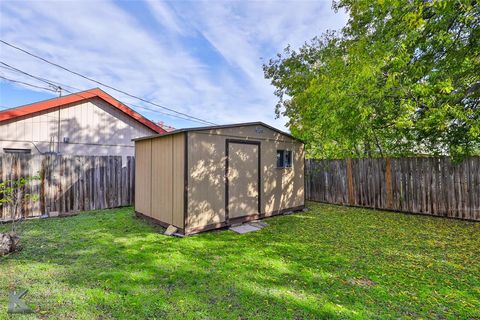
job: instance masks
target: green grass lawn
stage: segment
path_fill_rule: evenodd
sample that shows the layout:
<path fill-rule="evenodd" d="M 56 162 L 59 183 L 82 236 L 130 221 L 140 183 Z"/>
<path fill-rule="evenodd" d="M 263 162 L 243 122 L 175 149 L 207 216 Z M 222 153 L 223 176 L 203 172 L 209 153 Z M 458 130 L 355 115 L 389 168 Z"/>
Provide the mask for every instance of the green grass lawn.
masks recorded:
<path fill-rule="evenodd" d="M 134 217 L 132 208 L 88 212 L 73 217 L 27 221 L 23 226 L 23 251 L 0 259 L 0 318 L 6 318 L 8 289 L 28 288 L 29 292 L 24 299 L 36 312 L 27 318 L 92 319 L 128 318 L 213 319 L 301 319 L 348 318 L 363 319 L 385 318 L 480 319 L 480 223 L 468 222 L 310 203 L 310 212 L 268 219 L 269 227 L 254 233 L 239 235 L 227 230 L 206 233 L 186 238 L 174 238 L 161 235 L 162 229 Z M 2 225 L 0 229 L 7 230 L 9 225 Z"/>

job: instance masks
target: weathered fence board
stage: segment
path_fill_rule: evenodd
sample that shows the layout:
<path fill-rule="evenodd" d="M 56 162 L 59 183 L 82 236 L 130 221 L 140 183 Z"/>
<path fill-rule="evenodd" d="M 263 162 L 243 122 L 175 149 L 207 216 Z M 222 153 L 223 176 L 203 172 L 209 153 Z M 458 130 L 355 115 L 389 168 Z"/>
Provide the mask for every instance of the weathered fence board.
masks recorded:
<path fill-rule="evenodd" d="M 310 200 L 338 204 L 399 211 L 473 220 L 480 220 L 480 157 L 471 157 L 455 165 L 448 157 L 438 158 L 420 158 L 358 159 L 336 160 L 306 160 L 306 199 Z"/>
<path fill-rule="evenodd" d="M 134 157 L 127 157 L 127 163 L 123 165 L 121 156 L 75 156 L 31 155 L 1 154 L 0 159 L 0 182 L 29 176 L 40 175 L 39 179 L 33 181 L 26 186 L 25 190 L 19 191 L 38 195 L 39 199 L 35 201 L 29 201 L 22 209 L 26 217 L 38 217 L 53 212 L 65 213 L 88 210 L 101 209 L 124 206 L 133 204 L 134 194 Z M 13 219 L 12 214 L 13 210 L 7 205 L 1 205 L 0 210 L 0 221 L 8 221 Z M 20 211 L 16 218 L 20 217 Z"/>

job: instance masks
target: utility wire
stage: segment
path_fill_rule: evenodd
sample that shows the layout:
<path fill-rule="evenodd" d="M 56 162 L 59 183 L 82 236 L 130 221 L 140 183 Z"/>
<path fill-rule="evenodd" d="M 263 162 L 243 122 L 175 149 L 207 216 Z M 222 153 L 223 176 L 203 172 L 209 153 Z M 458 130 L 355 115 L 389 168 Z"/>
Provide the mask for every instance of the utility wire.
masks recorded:
<path fill-rule="evenodd" d="M 14 67 L 4 62 L 0 61 L 0 67 L 5 69 L 11 71 L 23 74 L 43 82 L 48 82 L 50 85 L 53 84 L 57 87 L 61 86 L 66 87 L 72 88 L 72 89 L 80 91 L 85 91 L 82 89 L 80 89 L 64 84 L 38 76 L 28 73 L 27 72 Z"/>
<path fill-rule="evenodd" d="M 54 90 L 54 92 L 58 92 L 61 88 L 58 86 L 47 80 L 37 76 L 35 76 L 26 72 L 16 68 L 4 62 L 0 61 L 0 67 L 6 68 L 8 70 L 18 72 L 24 75 L 28 76 L 37 80 L 45 83 L 52 87 L 52 90 Z"/>
<path fill-rule="evenodd" d="M 80 94 L 82 93 L 70 91 L 64 87 L 68 87 L 78 91 L 84 91 L 81 89 L 68 85 L 58 82 L 46 79 L 29 73 L 14 67 L 4 62 L 0 61 L 0 67 L 6 68 L 8 70 L 17 72 L 37 80 L 46 83 L 54 88 L 47 88 L 16 80 L 10 79 L 3 77 L 6 80 L 13 82 L 15 82 L 29 86 L 54 92 L 58 93 L 59 90 L 63 90 L 67 92 L 81 97 L 86 98 Z M 204 122 L 199 121 L 164 112 L 157 109 L 147 108 L 147 107 L 131 104 L 131 106 L 143 109 L 148 111 L 165 115 L 171 117 L 179 118 L 180 119 L 204 124 Z M 129 105 L 121 101 L 120 101 L 122 104 Z"/>
<path fill-rule="evenodd" d="M 46 90 L 54 92 L 56 92 L 56 90 L 49 88 L 43 87 L 21 81 L 8 78 L 1 75 L 0 74 L 0 78 L 11 82 L 20 84 L 28 86 L 35 88 Z"/>
<path fill-rule="evenodd" d="M 0 39 L 0 42 L 22 52 L 28 55 L 36 58 L 40 60 L 63 70 L 105 87 L 128 96 L 139 100 L 144 102 L 170 111 L 208 124 L 215 125 L 217 124 L 215 123 L 183 113 L 156 103 L 134 95 L 101 82 L 77 72 L 50 61 L 42 57 L 32 53 L 26 50 Z"/>
<path fill-rule="evenodd" d="M 6 68 L 8 70 L 17 72 L 35 79 L 39 81 L 43 82 L 55 88 L 57 93 L 59 90 L 64 90 L 70 94 L 74 94 L 83 98 L 86 98 L 77 92 L 72 92 L 64 87 L 68 87 L 78 91 L 83 91 L 85 90 L 68 85 L 37 76 L 12 66 L 0 60 L 0 67 Z M 149 108 L 142 106 L 131 104 L 131 106 L 143 109 L 152 112 L 161 114 L 172 117 L 178 118 L 183 120 L 195 122 L 205 124 L 205 122 L 183 117 L 175 114 L 172 114 L 155 109 Z M 119 101 L 126 105 L 129 105 L 121 101 Z"/>
<path fill-rule="evenodd" d="M 11 79 L 4 77 L 0 75 L 0 79 L 1 78 L 5 80 L 24 85 L 30 86 L 32 87 L 50 91 L 53 92 L 58 93 L 58 90 L 57 90 L 50 88 L 43 87 L 35 85 L 25 82 Z M 78 92 L 73 92 L 63 87 L 57 87 L 73 95 L 76 95 L 82 98 L 87 99 L 87 97 Z M 137 106 L 137 107 L 163 114 L 170 116 L 177 117 L 176 115 L 173 115 L 156 110 L 154 110 L 146 108 L 139 106 Z M 49 80 L 45 80 L 46 83 L 53 86 L 54 85 L 47 81 Z M 180 118 L 182 119 L 192 121 L 194 121 L 186 118 Z M 66 86 L 60 83 L 57 83 L 57 84 Z M 81 89 L 77 89 L 73 87 L 76 90 L 80 90 L 81 92 Z M 126 104 L 120 101 L 121 103 L 126 105 Z"/>

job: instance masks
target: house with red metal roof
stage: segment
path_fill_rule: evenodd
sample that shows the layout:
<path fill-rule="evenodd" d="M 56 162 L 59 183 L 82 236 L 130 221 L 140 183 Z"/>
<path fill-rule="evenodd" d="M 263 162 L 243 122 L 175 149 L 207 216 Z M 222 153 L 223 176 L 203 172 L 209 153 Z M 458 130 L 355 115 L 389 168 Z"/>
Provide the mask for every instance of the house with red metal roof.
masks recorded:
<path fill-rule="evenodd" d="M 93 89 L 6 110 L 0 111 L 0 153 L 56 154 L 65 155 L 113 155 L 126 157 L 134 155 L 134 146 L 132 139 L 148 135 L 166 133 L 165 129 L 141 115 L 100 89 Z"/>

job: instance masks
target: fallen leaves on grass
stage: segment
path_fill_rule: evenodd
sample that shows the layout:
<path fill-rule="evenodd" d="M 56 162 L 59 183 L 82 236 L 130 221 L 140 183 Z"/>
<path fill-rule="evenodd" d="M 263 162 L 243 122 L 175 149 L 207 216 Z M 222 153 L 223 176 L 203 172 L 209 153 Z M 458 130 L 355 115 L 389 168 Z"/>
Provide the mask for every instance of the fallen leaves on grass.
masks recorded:
<path fill-rule="evenodd" d="M 371 287 L 376 286 L 376 283 L 371 280 L 367 278 L 352 278 L 354 279 L 349 279 L 348 282 L 349 284 L 356 285 L 364 287 Z"/>

